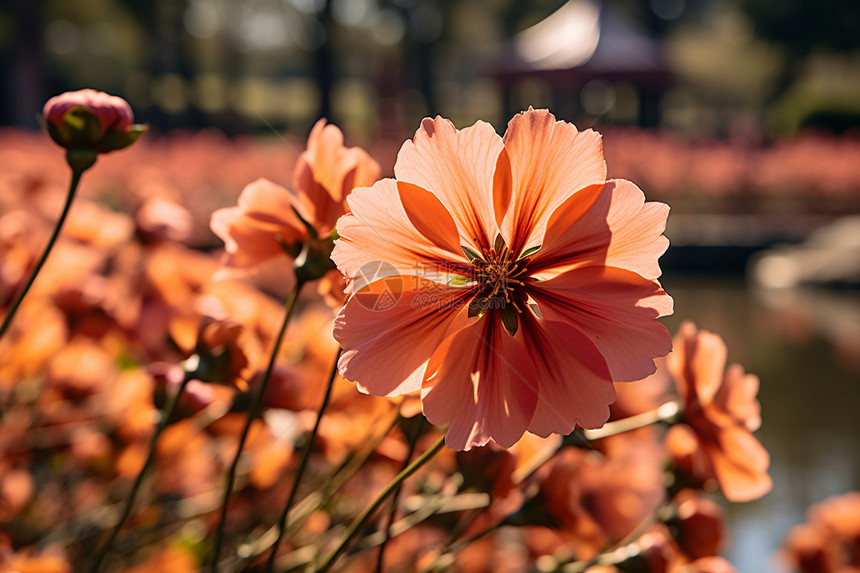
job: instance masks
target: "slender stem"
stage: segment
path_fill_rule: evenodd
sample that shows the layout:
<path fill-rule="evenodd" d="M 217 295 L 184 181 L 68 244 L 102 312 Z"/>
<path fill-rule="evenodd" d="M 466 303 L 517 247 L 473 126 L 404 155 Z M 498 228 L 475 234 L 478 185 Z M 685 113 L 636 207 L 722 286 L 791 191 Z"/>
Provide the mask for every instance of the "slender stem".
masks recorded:
<path fill-rule="evenodd" d="M 342 349 L 338 348 L 333 365 L 318 412 L 315 423 L 303 449 L 302 456 L 289 495 L 278 523 L 279 533 L 271 549 L 267 562 L 265 572 L 270 573 L 274 570 L 275 556 L 285 534 L 288 514 L 296 495 L 300 481 L 306 468 L 324 412 L 327 407 L 331 393 L 338 371 L 338 364 Z"/>
<path fill-rule="evenodd" d="M 147 457 L 136 477 L 124 505 L 120 518 L 113 528 L 108 539 L 96 556 L 90 569 L 90 573 L 97 573 L 104 559 L 110 551 L 122 527 L 130 515 L 137 495 L 141 486 L 145 475 L 154 461 L 157 441 L 173 414 L 180 397 L 191 377 L 187 373 L 174 394 L 170 395 L 162 411 L 157 425 L 149 440 Z"/>
<path fill-rule="evenodd" d="M 475 541 L 494 532 L 506 524 L 506 518 L 486 528 L 464 540 L 461 540 L 455 543 L 450 543 L 444 551 L 431 563 L 424 568 L 420 570 L 420 573 L 428 573 L 436 569 L 442 564 L 452 561 L 456 554 Z"/>
<path fill-rule="evenodd" d="M 274 367 L 290 319 L 296 307 L 297 297 L 304 283 L 299 279 L 285 302 L 285 314 L 283 322 L 274 342 L 269 362 L 262 379 L 255 389 L 249 408 L 247 417 L 240 436 L 236 452 L 227 475 L 227 482 L 225 486 L 220 515 L 215 534 L 214 547 L 210 569 L 211 573 L 217 573 L 228 509 L 228 504 L 235 482 L 242 451 L 253 421 L 256 417 Z"/>
<path fill-rule="evenodd" d="M 384 569 L 384 556 L 386 547 L 392 533 L 392 526 L 395 522 L 400 491 L 402 486 L 398 485 L 393 494 L 388 519 L 384 531 L 384 536 L 379 548 L 376 569 L 376 573 L 383 573 Z M 404 460 L 404 470 L 408 465 L 409 461 L 414 453 L 418 438 L 420 435 L 423 424 L 423 416 L 415 420 L 413 428 L 409 438 L 409 447 L 407 455 Z"/>
<path fill-rule="evenodd" d="M 84 170 L 80 169 L 72 169 L 72 176 L 65 203 L 46 246 L 41 256 L 35 265 L 29 277 L 12 302 L 0 328 L 0 337 L 1 339 L 9 327 L 23 299 L 26 295 L 49 255 L 58 237 L 67 216 L 76 193 L 79 182 Z"/>
<path fill-rule="evenodd" d="M 680 406 L 679 402 L 668 402 L 653 410 L 608 423 L 602 427 L 597 429 L 591 430 L 586 429 L 583 433 L 588 440 L 595 440 L 615 435 L 650 425 L 657 422 L 670 420 L 680 412 Z"/>
<path fill-rule="evenodd" d="M 352 452 L 343 463 L 331 473 L 321 478 L 320 483 L 324 484 L 319 490 L 311 493 L 289 511 L 288 518 L 292 520 L 286 530 L 294 529 L 300 526 L 312 512 L 330 502 L 333 496 L 364 464 L 373 454 L 381 441 L 386 437 L 402 417 L 395 411 L 396 415 L 390 420 L 383 431 L 374 433 L 367 441 L 365 447 L 359 452 Z M 250 551 L 250 555 L 244 558 L 238 567 L 239 571 L 250 560 L 268 550 L 272 545 L 277 534 L 273 525 L 269 530 L 258 538 Z M 303 552 L 306 548 L 299 548 L 286 557 L 295 556 L 297 552 Z M 311 562 L 309 557 L 304 563 Z"/>
<path fill-rule="evenodd" d="M 562 567 L 565 573 L 584 573 L 596 565 L 606 566 L 619 564 L 633 556 L 641 553 L 642 549 L 635 543 L 656 523 L 661 521 L 666 522 L 672 511 L 672 503 L 658 507 L 652 514 L 647 516 L 625 537 L 610 547 L 604 550 L 587 561 L 562 561 L 556 564 L 560 570 Z"/>
<path fill-rule="evenodd" d="M 319 573 L 327 572 L 345 550 L 354 537 L 359 533 L 382 503 L 395 491 L 402 482 L 429 461 L 444 445 L 445 441 L 444 434 L 439 440 L 393 479 L 377 497 L 350 525 L 344 537 L 339 544 L 324 560 L 321 566 L 313 570 Z"/>

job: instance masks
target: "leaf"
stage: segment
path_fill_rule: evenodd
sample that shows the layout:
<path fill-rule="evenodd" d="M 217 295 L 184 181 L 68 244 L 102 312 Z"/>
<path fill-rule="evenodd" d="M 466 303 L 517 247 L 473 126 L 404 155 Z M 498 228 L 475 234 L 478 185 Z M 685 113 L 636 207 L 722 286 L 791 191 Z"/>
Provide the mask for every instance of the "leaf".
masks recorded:
<path fill-rule="evenodd" d="M 517 260 L 519 260 L 532 255 L 539 251 L 542 246 L 543 245 L 540 245 L 533 247 L 526 250 L 519 256 Z"/>
<path fill-rule="evenodd" d="M 500 317 L 505 328 L 512 336 L 515 335 L 518 329 L 518 312 L 514 306 L 506 304 L 499 309 Z"/>
<path fill-rule="evenodd" d="M 479 298 L 475 297 L 477 298 L 473 298 L 469 305 L 468 310 L 468 315 L 470 318 L 478 316 L 482 316 L 490 306 L 490 298 Z"/>
<path fill-rule="evenodd" d="M 479 254 L 464 246 L 460 246 L 465 255 L 468 259 L 470 262 L 482 258 Z"/>
<path fill-rule="evenodd" d="M 506 244 L 504 239 L 501 234 L 497 234 L 494 243 L 494 248 L 497 254 L 501 255 L 506 248 Z"/>
<path fill-rule="evenodd" d="M 454 277 L 447 282 L 447 286 L 464 286 L 469 284 L 475 282 L 471 277 L 460 275 L 454 275 Z"/>

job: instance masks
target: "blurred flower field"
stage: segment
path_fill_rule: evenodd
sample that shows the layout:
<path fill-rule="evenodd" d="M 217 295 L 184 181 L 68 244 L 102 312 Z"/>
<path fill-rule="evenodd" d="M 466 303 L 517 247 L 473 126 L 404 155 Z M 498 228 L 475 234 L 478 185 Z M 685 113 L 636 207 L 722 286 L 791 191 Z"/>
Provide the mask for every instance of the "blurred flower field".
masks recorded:
<path fill-rule="evenodd" d="M 278 544 L 275 571 L 303 570 L 335 547 L 353 521 L 410 462 L 436 442 L 439 432 L 423 419 L 418 398 L 368 396 L 337 375 L 329 397 L 325 388 L 340 351 L 331 331 L 337 311 L 330 295 L 336 274 L 302 291 L 273 368 L 266 372 L 290 286 L 277 259 L 251 277 L 225 276 L 224 242 L 209 229 L 213 212 L 236 205 L 242 189 L 262 177 L 292 190 L 305 135 L 231 140 L 214 132 L 148 134 L 130 148 L 103 157 L 82 177 L 81 190 L 58 242 L 0 346 L 0 572 L 83 572 L 121 516 L 130 488 L 144 466 L 161 409 L 183 388 L 156 444 L 152 470 L 144 475 L 135 506 L 105 561 L 104 571 L 184 573 L 209 566 L 213 533 L 223 525 L 224 549 L 214 557 L 219 571 L 263 571 L 270 550 Z M 685 323 L 675 335 L 675 353 L 658 361 L 658 372 L 640 382 L 616 384 L 618 395 L 606 427 L 543 438 L 527 433 L 507 450 L 492 443 L 466 451 L 442 450 L 393 494 L 371 525 L 362 528 L 336 571 L 579 571 L 718 572 L 735 570 L 721 555 L 729 534 L 720 503 L 752 500 L 769 490 L 768 455 L 752 434 L 762 421 L 755 396 L 759 379 L 727 361 L 721 338 Z M 752 213 L 775 196 L 823 216 L 860 211 L 860 138 L 807 133 L 763 148 L 728 142 L 688 142 L 652 132 L 614 128 L 603 133 L 608 176 L 632 180 L 652 199 L 693 214 L 704 205 L 728 213 Z M 70 175 L 61 152 L 44 134 L 2 129 L 0 141 L 0 307 L 4 312 L 27 278 L 58 216 Z M 811 514 L 812 524 L 793 532 L 787 545 L 801 571 L 849 571 L 860 566 L 860 534 L 855 521 L 823 506 Z M 250 424 L 223 524 L 218 522 L 224 486 L 255 391 L 266 378 L 260 413 Z M 391 176 L 399 141 L 365 145 L 385 176 Z M 281 542 L 277 525 L 300 465 L 304 469 Z M 306 461 L 301 456 L 310 434 L 315 436 Z M 322 403 L 326 411 L 314 430 Z"/>

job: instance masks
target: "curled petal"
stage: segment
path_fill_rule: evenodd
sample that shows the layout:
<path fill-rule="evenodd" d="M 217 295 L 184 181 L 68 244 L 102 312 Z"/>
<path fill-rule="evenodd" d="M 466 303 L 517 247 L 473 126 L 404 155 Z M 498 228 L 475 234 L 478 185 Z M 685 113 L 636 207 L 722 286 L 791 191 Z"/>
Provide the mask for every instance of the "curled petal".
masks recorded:
<path fill-rule="evenodd" d="M 502 148 L 498 156 L 493 177 L 493 204 L 496 223 L 501 228 L 511 202 L 513 191 L 513 177 L 511 163 L 509 155 L 506 149 Z"/>
<path fill-rule="evenodd" d="M 455 220 L 461 235 L 478 250 L 483 246 L 491 245 L 496 233 L 495 219 L 492 202 L 493 192 L 493 176 L 498 155 L 502 148 L 502 140 L 491 125 L 481 121 L 462 130 L 457 130 L 449 120 L 439 117 L 434 119 L 424 118 L 413 139 L 406 141 L 400 149 L 394 169 L 395 175 L 398 180 L 416 184 L 436 195 Z"/>
<path fill-rule="evenodd" d="M 449 249 L 450 237 L 444 234 L 445 223 L 438 223 L 438 227 L 443 234 L 434 238 L 442 242 L 441 246 L 420 232 L 412 222 L 403 205 L 397 183 L 393 178 L 378 181 L 372 188 L 361 188 L 354 191 L 348 199 L 351 213 L 339 219 L 337 228 L 340 238 L 336 242 L 332 257 L 337 266 L 352 282 L 349 288 L 353 291 L 359 290 L 371 281 L 388 276 L 421 276 L 432 279 L 437 278 L 443 285 L 447 282 L 444 272 L 444 261 L 466 261 L 462 251 L 454 255 Z M 420 199 L 409 203 L 415 217 Z M 443 212 L 436 210 L 435 215 L 443 218 Z"/>
<path fill-rule="evenodd" d="M 721 384 L 726 363 L 727 351 L 725 343 L 718 335 L 705 331 L 697 332 L 695 325 L 689 321 L 685 321 L 680 327 L 675 339 L 674 352 L 667 358 L 667 365 L 675 380 L 678 391 L 683 401 L 687 403 L 696 403 L 698 408 L 710 403 Z"/>
<path fill-rule="evenodd" d="M 234 268 L 247 270 L 265 263 L 278 257 L 285 257 L 287 248 L 303 240 L 306 235 L 305 227 L 292 210 L 292 196 L 286 189 L 266 179 L 260 179 L 245 187 L 239 197 L 238 206 L 216 210 L 211 216 L 210 229 L 224 241 L 229 265 Z"/>
<path fill-rule="evenodd" d="M 769 455 L 759 441 L 749 431 L 737 426 L 726 426 L 718 435 L 719 448 L 715 448 L 710 452 L 715 475 L 725 496 L 729 501 L 742 502 L 759 498 L 772 489 L 772 481 L 767 472 L 769 464 Z"/>
<path fill-rule="evenodd" d="M 462 253 L 456 223 L 444 206 L 435 195 L 414 184 L 402 182 L 397 182 L 397 186 L 401 203 L 407 216 L 412 224 L 420 233 L 434 244 L 452 253 L 458 254 Z"/>
<path fill-rule="evenodd" d="M 601 265 L 623 268 L 637 273 L 645 278 L 656 279 L 661 273 L 658 260 L 668 246 L 668 239 L 663 235 L 669 208 L 666 204 L 652 202 L 646 203 L 644 195 L 638 187 L 626 180 L 613 180 L 606 183 L 587 187 L 573 194 L 553 212 L 548 223 L 542 246 L 533 263 L 537 272 L 547 269 L 558 272 L 571 268 Z"/>
<path fill-rule="evenodd" d="M 704 481 L 713 477 L 712 465 L 707 455 L 702 441 L 693 429 L 689 425 L 681 423 L 670 427 L 666 435 L 666 442 L 667 448 L 681 470 Z"/>
<path fill-rule="evenodd" d="M 296 191 L 298 208 L 305 219 L 313 224 L 320 236 L 327 236 L 345 210 L 344 200 L 354 188 L 371 185 L 381 177 L 380 166 L 360 147 L 344 147 L 342 131 L 336 125 L 326 124 L 326 119 L 320 119 L 313 127 L 308 138 L 307 148 L 300 156 L 293 173 L 293 185 Z"/>
<path fill-rule="evenodd" d="M 504 138 L 504 146 L 510 158 L 512 184 L 510 206 L 501 227 L 502 234 L 513 251 L 518 252 L 541 243 L 550 217 L 555 210 L 574 193 L 589 186 L 605 183 L 606 171 L 600 135 L 591 130 L 581 132 L 572 124 L 557 120 L 548 110 L 529 110 L 516 115 L 509 123 Z"/>
<path fill-rule="evenodd" d="M 732 364 L 726 371 L 722 384 L 715 397 L 715 402 L 723 410 L 729 413 L 737 421 L 749 431 L 756 431 L 761 426 L 761 408 L 756 397 L 759 387 L 759 380 L 757 376 L 745 373 L 743 367 L 738 364 Z"/>

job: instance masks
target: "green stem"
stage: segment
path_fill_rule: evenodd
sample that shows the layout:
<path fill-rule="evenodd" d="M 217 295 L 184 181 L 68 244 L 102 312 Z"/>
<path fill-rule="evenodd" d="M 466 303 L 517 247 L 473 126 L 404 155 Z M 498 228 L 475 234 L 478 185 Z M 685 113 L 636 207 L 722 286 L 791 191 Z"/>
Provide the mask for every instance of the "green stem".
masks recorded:
<path fill-rule="evenodd" d="M 418 573 L 429 573 L 443 567 L 446 563 L 450 566 L 454 559 L 456 554 L 472 543 L 494 532 L 506 524 L 507 517 L 475 534 L 464 540 L 461 540 L 455 543 L 450 543 L 446 549 L 430 564 L 424 568 Z"/>
<path fill-rule="evenodd" d="M 680 411 L 681 407 L 679 402 L 668 402 L 653 410 L 611 422 L 606 423 L 603 427 L 592 430 L 587 429 L 583 431 L 584 436 L 589 440 L 595 440 L 615 435 L 650 425 L 657 422 L 672 420 Z"/>
<path fill-rule="evenodd" d="M 376 569 L 376 573 L 384 573 L 384 560 L 385 550 L 392 533 L 392 527 L 396 518 L 399 494 L 402 486 L 398 486 L 393 493 L 389 515 L 384 531 L 384 536 L 379 548 Z M 423 416 L 415 420 L 413 429 L 409 438 L 409 449 L 407 455 L 404 460 L 404 470 L 408 465 L 409 461 L 414 453 L 418 438 L 419 438 L 423 424 Z"/>
<path fill-rule="evenodd" d="M 280 329 L 274 342 L 269 362 L 262 379 L 256 388 L 252 398 L 245 424 L 241 432 L 236 452 L 229 469 L 221 506 L 219 521 L 216 529 L 212 559 L 209 570 L 213 573 L 217 573 L 228 509 L 228 504 L 235 482 L 242 451 L 253 421 L 256 417 L 274 367 L 290 319 L 296 307 L 297 297 L 304 283 L 299 279 L 285 302 L 285 315 Z"/>
<path fill-rule="evenodd" d="M 332 499 L 335 493 L 364 466 L 365 462 L 372 456 L 379 444 L 397 424 L 401 418 L 398 413 L 386 426 L 384 431 L 376 433 L 369 437 L 361 451 L 350 454 L 344 462 L 330 474 L 321 477 L 319 481 L 324 485 L 317 491 L 310 494 L 289 511 L 288 520 L 292 520 L 287 528 L 287 534 L 293 529 L 299 528 L 313 511 L 328 504 Z M 277 536 L 274 524 L 267 532 L 258 538 L 256 543 L 249 552 L 249 556 L 243 559 L 244 563 L 240 563 L 237 570 L 242 570 L 246 562 L 268 550 L 274 542 L 273 538 Z M 311 560 L 307 559 L 302 563 L 306 563 Z"/>
<path fill-rule="evenodd" d="M 637 542 L 656 522 L 666 522 L 672 511 L 672 503 L 658 507 L 652 514 L 645 518 L 624 538 L 587 561 L 561 561 L 557 563 L 558 570 L 563 570 L 570 573 L 584 573 L 595 566 L 610 566 L 620 564 L 631 557 L 641 553 L 642 549 Z"/>
<path fill-rule="evenodd" d="M 327 407 L 331 393 L 338 371 L 338 364 L 342 349 L 339 348 L 337 352 L 328 382 L 320 405 L 315 423 L 303 449 L 302 456 L 286 503 L 278 523 L 279 532 L 268 558 L 265 571 L 269 573 L 273 571 L 277 551 L 284 536 L 286 529 L 288 514 L 296 495 L 300 481 L 306 469 L 308 460 L 313 447 L 324 412 Z"/>
<path fill-rule="evenodd" d="M 186 374 L 178 388 L 169 398 L 162 411 L 161 416 L 149 441 L 147 458 L 137 475 L 126 500 L 120 518 L 112 530 L 108 539 L 96 556 L 90 569 L 90 573 L 97 573 L 104 559 L 110 551 L 122 527 L 130 515 L 136 498 L 146 473 L 154 461 L 157 441 L 173 414 L 180 397 L 187 384 L 192 378 L 191 374 Z"/>
<path fill-rule="evenodd" d="M 329 570 L 342 553 L 346 550 L 348 545 L 367 523 L 374 513 L 382 504 L 399 486 L 402 482 L 429 461 L 444 445 L 445 440 L 444 434 L 439 440 L 424 453 L 396 476 L 377 497 L 350 525 L 344 537 L 339 544 L 324 560 L 321 566 L 313 570 L 319 573 L 323 573 Z"/>
<path fill-rule="evenodd" d="M 0 340 L 9 327 L 23 299 L 26 295 L 49 255 L 58 237 L 69 211 L 77 190 L 80 179 L 85 169 L 74 169 L 73 167 L 71 180 L 65 203 L 46 246 L 41 256 L 34 267 L 30 275 L 12 303 L 0 327 Z"/>

